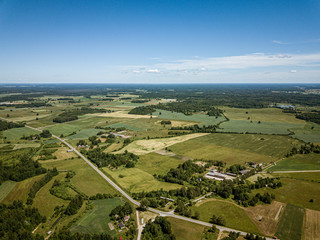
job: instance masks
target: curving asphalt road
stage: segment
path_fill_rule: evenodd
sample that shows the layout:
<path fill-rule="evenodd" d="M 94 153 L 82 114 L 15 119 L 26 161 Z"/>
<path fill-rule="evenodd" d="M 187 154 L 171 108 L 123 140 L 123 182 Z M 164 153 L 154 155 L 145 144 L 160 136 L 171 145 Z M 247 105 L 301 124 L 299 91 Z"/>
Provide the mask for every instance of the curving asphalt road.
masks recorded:
<path fill-rule="evenodd" d="M 80 157 L 91 167 L 103 178 L 119 192 L 132 203 L 140 207 L 140 203 L 134 199 L 124 191 L 115 183 L 110 179 L 92 163 L 83 155 L 75 148 L 63 139 L 57 136 L 53 135 L 52 136 L 57 139 L 63 143 L 71 149 Z M 177 215 L 171 212 L 166 212 L 151 208 L 147 208 L 149 209 L 147 210 L 158 214 L 165 217 L 170 217 L 186 221 L 193 223 L 198 224 L 209 227 L 213 227 L 213 224 L 198 220 L 189 218 L 183 216 Z M 216 226 L 220 231 L 237 232 L 238 232 L 242 235 L 246 235 L 248 233 L 234 229 L 221 226 Z M 26 125 L 25 127 L 32 129 L 36 131 L 42 132 L 42 130 Z M 4 118 L 0 118 L 7 121 L 11 121 L 9 120 Z M 265 238 L 268 240 L 272 240 L 272 238 Z"/>

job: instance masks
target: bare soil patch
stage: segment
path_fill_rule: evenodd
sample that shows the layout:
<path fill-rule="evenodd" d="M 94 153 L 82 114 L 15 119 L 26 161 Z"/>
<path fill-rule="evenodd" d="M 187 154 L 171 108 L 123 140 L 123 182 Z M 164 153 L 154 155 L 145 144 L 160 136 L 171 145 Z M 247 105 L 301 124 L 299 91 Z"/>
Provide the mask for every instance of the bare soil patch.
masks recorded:
<path fill-rule="evenodd" d="M 244 208 L 250 218 L 257 226 L 261 232 L 262 233 L 269 236 L 273 236 L 275 234 L 280 217 L 278 216 L 282 214 L 285 204 L 280 202 L 274 201 L 269 205 L 260 205 L 253 207 Z M 280 208 L 282 208 L 282 209 L 279 215 L 278 213 Z"/>
<path fill-rule="evenodd" d="M 320 239 L 320 211 L 306 209 L 306 212 L 304 224 L 304 235 L 303 239 L 308 240 L 315 240 Z"/>

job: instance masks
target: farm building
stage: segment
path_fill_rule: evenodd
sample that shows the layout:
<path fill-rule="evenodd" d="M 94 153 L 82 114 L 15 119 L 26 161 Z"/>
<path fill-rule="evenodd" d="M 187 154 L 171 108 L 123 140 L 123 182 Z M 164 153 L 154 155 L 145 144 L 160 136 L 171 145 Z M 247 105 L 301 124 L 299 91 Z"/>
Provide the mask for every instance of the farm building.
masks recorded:
<path fill-rule="evenodd" d="M 122 222 L 120 222 L 118 226 L 121 230 L 122 229 L 125 228 L 125 224 Z"/>
<path fill-rule="evenodd" d="M 233 180 L 236 176 L 235 174 L 235 176 L 231 173 L 219 173 L 219 172 L 215 170 L 212 170 L 204 176 L 207 178 L 221 181 L 224 180 Z"/>
<path fill-rule="evenodd" d="M 248 169 L 244 169 L 244 170 L 239 171 L 239 174 L 243 175 L 249 172 L 249 170 Z"/>

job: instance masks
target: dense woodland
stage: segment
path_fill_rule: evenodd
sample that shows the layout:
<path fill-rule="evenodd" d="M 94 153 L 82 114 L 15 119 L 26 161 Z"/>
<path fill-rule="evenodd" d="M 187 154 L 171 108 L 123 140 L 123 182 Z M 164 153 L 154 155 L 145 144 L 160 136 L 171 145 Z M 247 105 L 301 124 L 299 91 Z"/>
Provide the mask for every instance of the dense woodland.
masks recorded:
<path fill-rule="evenodd" d="M 32 234 L 32 231 L 41 223 L 46 221 L 46 218 L 40 215 L 39 211 L 35 208 L 25 207 L 21 201 L 14 201 L 13 203 L 8 205 L 4 204 L 0 204 L 0 239 L 7 240 L 19 239 L 28 240 L 41 240 L 45 238 L 37 234 Z"/>

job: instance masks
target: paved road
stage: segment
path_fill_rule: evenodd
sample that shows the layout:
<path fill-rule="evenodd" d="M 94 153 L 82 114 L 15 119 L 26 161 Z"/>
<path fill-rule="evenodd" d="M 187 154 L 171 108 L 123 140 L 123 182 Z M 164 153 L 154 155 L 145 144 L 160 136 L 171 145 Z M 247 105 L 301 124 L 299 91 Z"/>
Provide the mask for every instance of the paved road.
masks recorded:
<path fill-rule="evenodd" d="M 75 148 L 63 139 L 57 136 L 53 135 L 52 136 L 57 139 L 63 143 L 71 149 L 80 157 L 91 167 L 103 178 L 133 204 L 140 206 L 140 203 L 132 198 L 116 184 L 110 179 L 92 163 L 83 155 Z M 213 224 L 198 220 L 185 217 L 178 215 L 176 215 L 172 212 L 166 212 L 151 208 L 148 208 L 149 211 L 153 212 L 165 217 L 170 217 L 198 224 L 209 227 L 213 227 Z M 226 231 L 230 232 L 231 231 L 238 232 L 242 235 L 246 235 L 248 233 L 234 229 L 221 226 L 217 226 L 217 228 L 221 231 Z M 42 130 L 26 125 L 25 127 L 32 129 L 36 131 L 42 132 Z M 7 120 L 5 121 L 10 121 L 10 120 L 3 118 L 0 117 L 2 119 Z M 270 238 L 265 238 L 268 240 L 273 240 Z"/>

